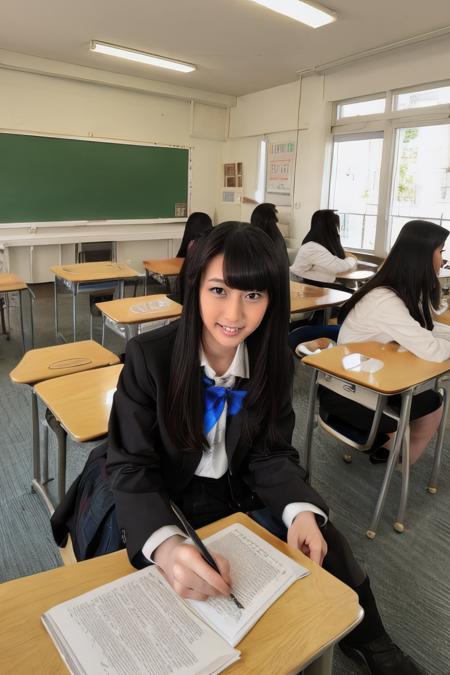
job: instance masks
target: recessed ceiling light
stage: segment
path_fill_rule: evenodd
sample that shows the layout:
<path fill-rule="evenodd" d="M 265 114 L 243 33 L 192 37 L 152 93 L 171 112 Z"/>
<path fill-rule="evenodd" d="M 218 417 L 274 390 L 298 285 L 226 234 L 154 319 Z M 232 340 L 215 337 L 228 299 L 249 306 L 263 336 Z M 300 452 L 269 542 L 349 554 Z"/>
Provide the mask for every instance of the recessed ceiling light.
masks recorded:
<path fill-rule="evenodd" d="M 93 40 L 90 44 L 90 50 L 96 52 L 145 64 L 168 69 L 186 73 L 197 70 L 194 65 L 175 61 L 159 56 L 114 45 Z"/>
<path fill-rule="evenodd" d="M 253 0 L 253 1 L 274 11 L 294 19 L 307 25 L 313 28 L 320 27 L 336 20 L 336 14 L 328 9 L 322 8 L 318 5 L 312 4 L 298 0 Z"/>

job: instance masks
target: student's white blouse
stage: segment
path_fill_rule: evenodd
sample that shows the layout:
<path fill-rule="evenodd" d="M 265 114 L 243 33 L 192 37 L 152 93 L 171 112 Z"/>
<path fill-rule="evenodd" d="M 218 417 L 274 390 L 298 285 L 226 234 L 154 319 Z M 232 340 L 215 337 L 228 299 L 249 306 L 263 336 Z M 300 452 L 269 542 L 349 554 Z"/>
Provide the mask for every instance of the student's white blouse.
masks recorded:
<path fill-rule="evenodd" d="M 337 273 L 350 271 L 356 267 L 358 261 L 353 257 L 347 257 L 342 259 L 334 255 L 322 245 L 315 242 L 308 242 L 301 246 L 294 261 L 290 269 L 292 273 L 299 277 L 321 282 L 334 282 L 336 278 Z"/>
<path fill-rule="evenodd" d="M 420 358 L 436 362 L 442 362 L 450 357 L 450 326 L 434 322 L 434 329 L 430 331 L 424 328 L 412 317 L 403 301 L 391 290 L 385 287 L 380 287 L 371 291 L 361 299 L 349 313 L 343 323 L 338 336 L 338 343 L 347 343 L 373 341 L 384 343 L 394 341 Z"/>
<path fill-rule="evenodd" d="M 226 402 L 220 417 L 215 425 L 206 436 L 210 447 L 204 447 L 202 456 L 194 475 L 217 479 L 225 474 L 228 469 L 228 460 L 226 452 L 225 439 L 228 406 Z M 209 364 L 202 349 L 200 353 L 200 362 L 207 377 L 213 380 L 215 385 L 230 388 L 234 387 L 237 378 L 250 378 L 247 346 L 245 342 L 238 345 L 233 361 L 224 375 L 218 376 Z M 167 539 L 174 535 L 187 536 L 179 527 L 169 525 L 158 529 L 149 537 L 142 549 L 143 555 L 152 562 L 152 556 L 156 548 Z M 321 516 L 326 523 L 327 518 L 323 511 L 314 505 L 305 502 L 289 503 L 283 511 L 282 518 L 286 527 L 290 526 L 296 516 L 303 511 L 309 511 Z"/>

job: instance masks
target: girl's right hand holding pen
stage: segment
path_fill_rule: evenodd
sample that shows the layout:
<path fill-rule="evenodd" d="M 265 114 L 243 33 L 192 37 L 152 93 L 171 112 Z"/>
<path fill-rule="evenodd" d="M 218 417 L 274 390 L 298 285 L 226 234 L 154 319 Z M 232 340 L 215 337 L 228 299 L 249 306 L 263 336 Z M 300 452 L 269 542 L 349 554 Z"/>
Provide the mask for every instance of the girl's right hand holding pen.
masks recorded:
<path fill-rule="evenodd" d="M 160 567 L 169 583 L 180 597 L 206 601 L 211 596 L 229 596 L 231 591 L 230 567 L 228 561 L 218 554 L 214 554 L 214 558 L 220 570 L 220 575 L 205 561 L 199 551 L 193 545 L 182 543 L 186 540 L 177 535 L 171 537 L 158 546 L 153 555 L 154 562 Z"/>

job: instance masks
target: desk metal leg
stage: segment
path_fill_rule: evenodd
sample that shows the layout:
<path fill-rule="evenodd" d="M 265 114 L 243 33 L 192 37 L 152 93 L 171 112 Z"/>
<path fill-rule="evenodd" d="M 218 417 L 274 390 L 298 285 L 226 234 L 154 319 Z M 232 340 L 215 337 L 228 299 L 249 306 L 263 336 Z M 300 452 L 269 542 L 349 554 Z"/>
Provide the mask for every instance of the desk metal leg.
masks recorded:
<path fill-rule="evenodd" d="M 333 649 L 333 647 L 330 647 L 322 654 L 316 659 L 308 666 L 303 671 L 304 675 L 332 675 Z"/>
<path fill-rule="evenodd" d="M 35 297 L 31 289 L 28 289 L 29 292 L 30 310 L 31 334 L 31 347 L 33 350 L 34 346 L 34 321 L 33 304 Z"/>
<path fill-rule="evenodd" d="M 433 465 L 431 475 L 428 483 L 427 490 L 429 493 L 434 494 L 437 492 L 437 482 L 440 469 L 443 443 L 449 407 L 448 382 L 445 382 L 440 389 L 443 397 L 443 407 L 442 418 L 440 424 L 435 448 Z"/>
<path fill-rule="evenodd" d="M 394 445 L 390 453 L 384 477 L 373 516 L 369 528 L 366 533 L 369 539 L 375 538 L 379 521 L 384 505 L 394 469 L 399 457 L 406 429 L 409 423 L 411 404 L 413 392 L 410 390 L 403 393 L 401 406 L 400 417 L 395 437 Z M 407 485 L 406 488 L 406 494 L 402 499 L 407 499 Z M 402 492 L 403 490 L 403 481 L 402 483 Z"/>
<path fill-rule="evenodd" d="M 22 296 L 23 290 L 19 290 L 19 311 L 20 323 L 22 342 L 23 350 L 24 354 L 26 350 L 25 339 L 24 327 L 23 316 L 23 309 Z"/>
<path fill-rule="evenodd" d="M 318 370 L 314 369 L 312 375 L 309 393 L 309 405 L 306 428 L 305 449 L 305 458 L 306 480 L 311 483 L 312 445 L 312 438 L 314 426 L 315 413 L 317 393 L 318 387 L 317 382 L 318 374 Z"/>
<path fill-rule="evenodd" d="M 59 326 L 58 305 L 58 291 L 57 287 L 58 283 L 58 277 L 55 276 L 54 285 L 54 301 L 55 323 L 55 330 L 56 336 L 58 339 L 59 335 Z"/>
<path fill-rule="evenodd" d="M 66 471 L 67 434 L 60 424 L 57 424 L 54 429 L 56 434 L 58 447 L 57 452 L 57 479 L 58 503 L 60 503 L 65 495 Z"/>
<path fill-rule="evenodd" d="M 76 342 L 77 338 L 77 300 L 78 286 L 76 283 L 72 289 L 72 312 L 73 334 L 73 342 Z"/>
<path fill-rule="evenodd" d="M 324 325 L 328 325 L 331 319 L 332 309 L 331 307 L 328 307 L 324 309 Z"/>
<path fill-rule="evenodd" d="M 104 346 L 105 338 L 105 331 L 106 317 L 103 313 L 102 316 L 102 328 L 101 341 L 101 345 Z"/>
<path fill-rule="evenodd" d="M 45 486 L 42 482 L 41 475 L 41 468 L 40 464 L 41 460 L 40 453 L 40 433 L 39 428 L 38 405 L 36 393 L 32 389 L 32 398 L 31 402 L 32 412 L 32 433 L 33 455 L 33 479 L 31 484 L 31 488 L 41 499 L 51 515 L 55 510 Z M 44 468 L 44 479 L 45 477 L 45 466 Z"/>
<path fill-rule="evenodd" d="M 40 455 L 40 440 L 39 423 L 38 406 L 37 395 L 32 388 L 31 409 L 32 407 L 32 437 L 33 459 L 33 479 L 40 482 L 41 478 Z"/>
<path fill-rule="evenodd" d="M 120 280 L 119 283 L 119 297 L 121 300 L 124 296 L 124 287 L 125 285 L 124 280 Z"/>
<path fill-rule="evenodd" d="M 125 324 L 125 331 L 126 339 L 127 341 L 134 337 L 138 334 L 138 330 L 139 324 Z"/>

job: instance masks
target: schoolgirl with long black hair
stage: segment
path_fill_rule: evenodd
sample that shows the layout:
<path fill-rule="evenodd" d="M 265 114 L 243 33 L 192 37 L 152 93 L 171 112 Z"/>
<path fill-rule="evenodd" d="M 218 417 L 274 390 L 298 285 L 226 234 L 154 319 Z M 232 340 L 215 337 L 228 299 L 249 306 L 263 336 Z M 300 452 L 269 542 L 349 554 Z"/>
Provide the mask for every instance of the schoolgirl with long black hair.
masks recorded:
<path fill-rule="evenodd" d="M 303 240 L 293 264 L 290 269 L 293 274 L 306 282 L 314 285 L 332 287 L 338 273 L 350 271 L 356 267 L 357 259 L 353 254 L 347 253 L 343 249 L 340 238 L 340 221 L 339 216 L 335 211 L 328 209 L 323 209 L 315 212 L 312 217 L 310 230 Z"/>
<path fill-rule="evenodd" d="M 242 510 L 355 589 L 366 614 L 362 622 L 342 643 L 343 650 L 353 658 L 363 658 L 373 675 L 418 675 L 423 672 L 388 638 L 366 575 L 356 561 L 345 538 L 328 520 L 328 509 L 323 499 L 307 482 L 291 440 L 295 422 L 292 404 L 293 361 L 287 343 L 289 312 L 289 284 L 287 260 L 264 232 L 249 224 L 229 222 L 219 226 L 198 241 L 187 260 L 183 310 L 180 321 L 130 340 L 111 413 L 107 465 L 120 530 L 132 564 L 139 567 L 155 562 L 178 594 L 184 597 L 203 599 L 213 595 L 229 595 L 233 573 L 225 559 L 215 555 L 221 574 L 215 573 L 193 546 L 187 545 L 169 503 L 172 499 L 196 528 L 237 511 Z"/>

